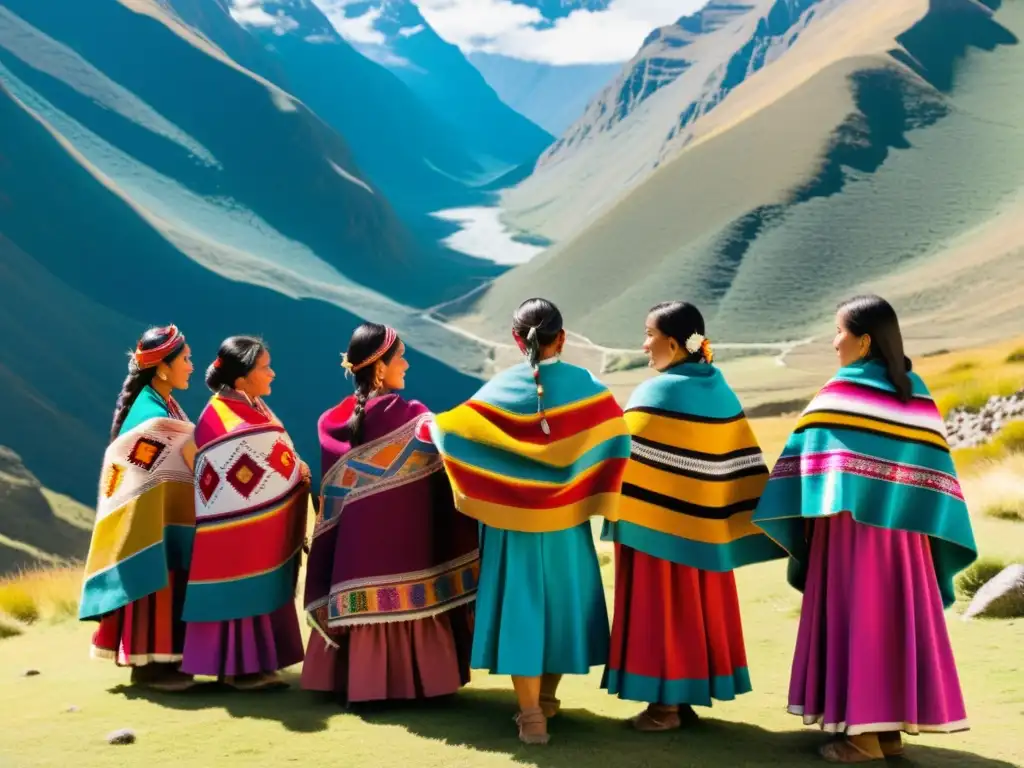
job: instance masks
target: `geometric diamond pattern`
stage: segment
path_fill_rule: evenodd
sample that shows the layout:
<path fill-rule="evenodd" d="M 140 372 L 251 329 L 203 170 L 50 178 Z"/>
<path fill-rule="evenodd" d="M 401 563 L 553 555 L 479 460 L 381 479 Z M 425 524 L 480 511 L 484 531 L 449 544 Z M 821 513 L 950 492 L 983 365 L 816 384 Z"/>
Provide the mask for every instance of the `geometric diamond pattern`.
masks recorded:
<path fill-rule="evenodd" d="M 204 465 L 200 473 L 198 483 L 198 488 L 205 503 L 209 503 L 210 500 L 221 481 L 220 477 L 208 461 L 204 461 Z"/>
<path fill-rule="evenodd" d="M 156 462 L 166 449 L 166 445 L 152 438 L 143 437 L 138 439 L 128 455 L 127 460 L 131 463 L 147 471 L 151 471 Z"/>
<path fill-rule="evenodd" d="M 278 440 L 273 446 L 271 451 L 267 458 L 268 465 L 275 471 L 287 480 L 291 478 L 296 470 L 296 462 L 294 454 L 284 441 Z"/>
<path fill-rule="evenodd" d="M 243 498 L 248 498 L 258 485 L 266 473 L 247 453 L 243 453 L 228 470 L 226 479 Z"/>

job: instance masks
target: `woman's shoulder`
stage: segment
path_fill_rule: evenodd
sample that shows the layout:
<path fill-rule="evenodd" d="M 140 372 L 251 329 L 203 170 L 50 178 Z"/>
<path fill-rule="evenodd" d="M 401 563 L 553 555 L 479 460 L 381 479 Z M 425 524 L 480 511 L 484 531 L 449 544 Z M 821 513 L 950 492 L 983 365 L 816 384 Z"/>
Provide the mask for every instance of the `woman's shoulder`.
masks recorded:
<path fill-rule="evenodd" d="M 127 432 L 152 419 L 159 418 L 170 418 L 168 403 L 154 390 L 150 386 L 145 386 L 130 407 L 120 430 L 121 434 Z"/>

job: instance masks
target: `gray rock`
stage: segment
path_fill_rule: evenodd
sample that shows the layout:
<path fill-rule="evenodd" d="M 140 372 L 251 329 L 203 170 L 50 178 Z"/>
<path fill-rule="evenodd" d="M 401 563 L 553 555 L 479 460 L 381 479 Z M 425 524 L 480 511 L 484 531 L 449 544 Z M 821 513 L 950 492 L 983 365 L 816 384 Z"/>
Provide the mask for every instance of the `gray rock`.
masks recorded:
<path fill-rule="evenodd" d="M 67 707 L 66 712 L 69 713 L 76 713 L 80 711 L 79 707 L 74 705 L 70 705 L 72 706 Z"/>
<path fill-rule="evenodd" d="M 1007 617 L 1015 613 L 1013 607 L 1024 605 L 1024 564 L 1010 564 L 979 589 L 963 615 L 964 621 L 979 617 Z"/>
<path fill-rule="evenodd" d="M 115 745 L 129 745 L 135 743 L 136 737 L 133 731 L 129 729 L 122 729 L 108 734 L 107 739 L 108 744 Z"/>

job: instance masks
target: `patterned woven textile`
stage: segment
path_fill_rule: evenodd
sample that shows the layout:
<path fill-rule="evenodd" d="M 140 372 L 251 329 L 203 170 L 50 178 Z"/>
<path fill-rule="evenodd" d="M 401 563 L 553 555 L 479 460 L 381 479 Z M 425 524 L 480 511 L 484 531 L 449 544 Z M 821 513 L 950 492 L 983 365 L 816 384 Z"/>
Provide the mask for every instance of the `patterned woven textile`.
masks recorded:
<path fill-rule="evenodd" d="M 739 401 L 719 370 L 710 364 L 684 363 L 638 386 L 627 405 L 625 417 L 632 435 L 631 457 L 625 474 L 618 522 L 606 522 L 603 537 L 644 553 L 679 564 L 723 573 L 744 565 L 783 557 L 787 554 L 750 522 L 769 474 L 760 449 Z"/>
<path fill-rule="evenodd" d="M 530 365 L 520 364 L 491 379 L 470 401 L 436 417 L 430 432 L 443 458 L 459 511 L 487 525 L 511 531 L 550 532 L 569 529 L 594 516 L 616 518 L 622 479 L 629 454 L 630 437 L 621 410 L 609 391 L 586 370 L 554 359 L 541 367 L 544 407 L 550 435 L 542 430 L 536 385 Z"/>
<path fill-rule="evenodd" d="M 948 608 L 955 600 L 953 577 L 976 559 L 977 551 L 968 513 L 947 442 L 943 420 L 923 381 L 911 372 L 912 393 L 909 403 L 900 401 L 879 362 L 861 361 L 841 369 L 821 390 L 804 411 L 772 473 L 752 521 L 791 554 L 790 583 L 803 590 L 809 554 L 804 520 L 849 512 L 857 523 L 927 535 L 943 602 Z"/>
<path fill-rule="evenodd" d="M 182 455 L 182 449 L 192 436 L 193 427 L 173 402 L 168 403 L 147 387 L 132 406 L 119 435 L 105 450 L 99 488 L 96 518 L 86 566 L 79 615 L 82 620 L 95 619 L 169 587 L 169 572 L 188 568 L 191 553 L 195 519 L 192 474 Z"/>
<path fill-rule="evenodd" d="M 431 442 L 426 425 L 432 416 L 422 404 L 392 394 L 369 400 L 363 423 L 364 443 L 354 447 L 348 442 L 346 425 L 355 407 L 355 398 L 349 398 L 323 415 L 319 423 L 323 475 L 319 509 L 307 570 L 304 602 L 312 624 L 331 643 L 338 630 L 353 626 L 415 620 L 435 616 L 475 600 L 479 571 L 476 523 L 456 512 L 439 454 Z"/>
<path fill-rule="evenodd" d="M 196 535 L 183 615 L 186 622 L 210 622 L 244 618 L 272 613 L 293 598 L 307 514 L 308 487 L 301 477 L 300 461 L 283 426 L 261 400 L 250 402 L 240 395 L 226 391 L 212 397 L 196 425 L 195 493 Z"/>

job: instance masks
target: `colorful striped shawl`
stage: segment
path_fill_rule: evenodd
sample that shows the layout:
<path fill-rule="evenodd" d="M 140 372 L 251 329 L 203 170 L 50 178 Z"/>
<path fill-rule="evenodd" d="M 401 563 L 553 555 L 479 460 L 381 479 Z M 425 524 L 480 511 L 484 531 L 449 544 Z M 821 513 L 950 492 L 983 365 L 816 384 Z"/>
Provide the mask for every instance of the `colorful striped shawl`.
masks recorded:
<path fill-rule="evenodd" d="M 748 564 L 786 557 L 784 552 L 752 524 L 751 518 L 769 475 L 763 456 L 738 399 L 716 366 L 686 362 L 638 386 L 627 405 L 625 416 L 632 435 L 631 457 L 625 474 L 618 522 L 606 522 L 603 537 L 656 557 L 708 571 L 724 572 Z"/>
<path fill-rule="evenodd" d="M 106 449 L 100 481 L 96 517 L 87 561 L 79 613 L 80 619 L 95 619 L 164 588 L 168 584 L 168 570 L 186 570 L 189 565 L 195 521 L 192 474 L 182 455 L 182 449 L 192 437 L 193 425 L 188 421 L 172 417 L 168 406 L 158 394 L 146 388 L 132 405 L 121 433 Z M 174 414 L 181 413 L 175 404 Z"/>
<path fill-rule="evenodd" d="M 444 460 L 459 511 L 487 525 L 505 530 L 547 532 L 572 528 L 593 516 L 616 517 L 623 473 L 629 456 L 630 437 L 620 408 L 609 391 L 585 369 L 555 360 L 540 366 L 549 435 L 543 433 L 537 408 L 537 393 L 531 367 L 523 363 L 496 376 L 465 404 L 437 416 L 431 427 L 432 438 Z"/>
<path fill-rule="evenodd" d="M 286 431 L 261 400 L 252 404 L 237 394 L 225 391 L 212 397 L 197 423 L 195 471 L 196 536 L 183 614 L 185 621 L 198 622 L 221 621 L 269 614 L 293 598 L 307 514 L 308 486 L 301 478 L 299 458 Z"/>
<path fill-rule="evenodd" d="M 479 566 L 476 523 L 456 511 L 440 457 L 430 440 L 426 424 L 433 417 L 422 404 L 391 394 L 369 400 L 363 424 L 364 443 L 352 448 L 346 425 L 354 409 L 355 397 L 322 414 L 319 424 L 323 477 L 318 515 L 306 572 L 305 606 L 311 623 L 332 645 L 338 630 L 348 626 L 416 620 L 439 614 L 475 600 Z"/>
<path fill-rule="evenodd" d="M 946 439 L 943 420 L 922 379 L 910 373 L 914 393 L 909 403 L 900 402 L 880 363 L 861 361 L 843 368 L 824 386 L 803 413 L 775 466 L 753 521 L 791 554 L 790 583 L 802 590 L 806 574 L 808 548 L 803 520 L 849 512 L 859 523 L 928 535 L 941 593 L 947 607 L 955 601 L 953 577 L 976 559 L 977 551 L 968 512 Z"/>

